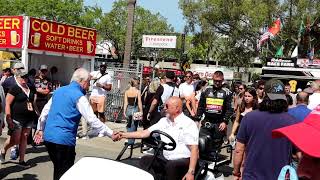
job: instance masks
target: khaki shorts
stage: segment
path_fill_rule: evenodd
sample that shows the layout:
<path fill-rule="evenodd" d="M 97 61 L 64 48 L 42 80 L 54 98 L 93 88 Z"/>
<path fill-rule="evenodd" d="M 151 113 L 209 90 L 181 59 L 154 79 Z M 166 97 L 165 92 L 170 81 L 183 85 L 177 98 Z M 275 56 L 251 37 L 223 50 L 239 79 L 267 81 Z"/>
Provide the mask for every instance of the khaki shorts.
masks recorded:
<path fill-rule="evenodd" d="M 94 112 L 104 113 L 105 109 L 105 103 L 106 97 L 104 96 L 91 96 L 90 99 L 90 103 Z"/>

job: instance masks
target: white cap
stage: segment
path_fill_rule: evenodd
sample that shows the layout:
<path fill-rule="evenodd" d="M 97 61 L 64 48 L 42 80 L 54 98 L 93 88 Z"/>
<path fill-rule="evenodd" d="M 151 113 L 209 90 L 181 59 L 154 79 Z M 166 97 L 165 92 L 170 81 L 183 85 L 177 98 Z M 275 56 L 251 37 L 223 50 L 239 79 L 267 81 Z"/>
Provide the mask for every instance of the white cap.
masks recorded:
<path fill-rule="evenodd" d="M 41 65 L 39 69 L 42 70 L 47 70 L 48 69 L 47 65 L 43 65 L 45 64 Z"/>
<path fill-rule="evenodd" d="M 25 68 L 23 63 L 22 63 L 18 62 L 20 63 L 15 63 L 13 67 L 13 69 L 19 69 L 23 68 L 24 69 Z"/>

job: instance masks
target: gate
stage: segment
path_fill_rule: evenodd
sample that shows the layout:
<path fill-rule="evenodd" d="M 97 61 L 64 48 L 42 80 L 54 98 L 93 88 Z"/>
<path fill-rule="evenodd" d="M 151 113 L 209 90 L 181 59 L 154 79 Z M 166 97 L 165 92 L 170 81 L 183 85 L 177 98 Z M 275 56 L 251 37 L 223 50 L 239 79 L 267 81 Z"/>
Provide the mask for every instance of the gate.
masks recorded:
<path fill-rule="evenodd" d="M 111 76 L 112 80 L 112 90 L 107 93 L 106 101 L 105 106 L 106 104 L 105 111 L 105 115 L 108 121 L 120 122 L 124 119 L 123 114 L 124 94 L 125 92 L 129 87 L 130 80 L 133 78 L 138 78 L 140 81 L 139 87 L 141 88 L 143 67 L 141 64 L 131 65 L 127 68 L 122 68 L 117 64 L 109 64 L 108 62 L 107 67 L 107 71 L 110 76 Z"/>

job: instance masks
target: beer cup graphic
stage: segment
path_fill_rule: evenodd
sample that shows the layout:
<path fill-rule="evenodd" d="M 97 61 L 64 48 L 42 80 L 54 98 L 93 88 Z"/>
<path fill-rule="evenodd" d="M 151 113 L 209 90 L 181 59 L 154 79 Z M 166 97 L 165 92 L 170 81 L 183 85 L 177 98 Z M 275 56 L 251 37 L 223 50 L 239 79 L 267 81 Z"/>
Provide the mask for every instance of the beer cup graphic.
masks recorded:
<path fill-rule="evenodd" d="M 91 41 L 87 41 L 87 53 L 92 53 L 94 49 L 94 46 Z"/>
<path fill-rule="evenodd" d="M 11 31 L 10 33 L 11 41 L 11 45 L 15 46 L 15 45 L 19 44 L 20 40 L 20 35 L 15 31 Z"/>
<path fill-rule="evenodd" d="M 31 36 L 31 44 L 35 47 L 39 47 L 40 46 L 40 42 L 41 34 L 39 33 L 35 33 L 35 34 Z"/>

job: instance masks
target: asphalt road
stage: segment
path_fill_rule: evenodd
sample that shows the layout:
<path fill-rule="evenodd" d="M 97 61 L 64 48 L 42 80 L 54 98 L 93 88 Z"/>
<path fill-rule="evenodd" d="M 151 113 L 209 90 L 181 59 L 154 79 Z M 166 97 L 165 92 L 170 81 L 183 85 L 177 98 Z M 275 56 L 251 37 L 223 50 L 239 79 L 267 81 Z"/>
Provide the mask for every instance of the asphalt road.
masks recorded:
<path fill-rule="evenodd" d="M 13 180 L 19 179 L 20 180 L 51 180 L 53 176 L 53 166 L 51 162 L 44 146 L 42 146 L 35 148 L 28 146 L 26 157 L 26 161 L 33 165 L 31 168 L 25 169 L 17 165 L 18 160 L 9 160 L 9 156 L 10 152 L 8 150 L 6 158 L 7 162 L 0 166 L 0 179 Z M 87 156 L 102 157 L 102 158 L 115 159 L 123 147 L 125 141 L 115 142 L 108 138 L 104 137 L 98 138 L 95 138 L 84 140 L 81 139 L 77 140 L 76 153 L 76 162 L 83 157 Z M 116 131 L 125 130 L 125 124 L 121 124 L 109 122 L 106 124 L 112 129 Z M 0 147 L 2 148 L 4 142 L 6 138 L 5 131 L 0 138 Z M 139 151 L 139 149 L 135 149 L 133 157 L 139 157 L 143 155 Z M 230 175 L 231 168 L 227 167 L 224 170 L 228 173 L 225 175 Z M 108 177 L 108 171 L 106 168 L 106 179 L 117 179 Z M 231 175 L 225 179 L 227 180 L 231 179 Z M 125 154 L 128 155 L 128 153 Z"/>

